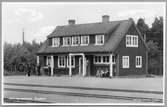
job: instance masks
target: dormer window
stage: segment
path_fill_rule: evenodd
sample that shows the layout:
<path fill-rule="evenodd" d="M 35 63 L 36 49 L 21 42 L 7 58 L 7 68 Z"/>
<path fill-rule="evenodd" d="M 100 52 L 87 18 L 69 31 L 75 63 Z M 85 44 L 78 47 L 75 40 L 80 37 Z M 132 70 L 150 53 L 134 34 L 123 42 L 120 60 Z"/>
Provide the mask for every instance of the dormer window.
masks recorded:
<path fill-rule="evenodd" d="M 136 35 L 126 35 L 126 47 L 138 47 L 138 36 Z"/>
<path fill-rule="evenodd" d="M 81 45 L 88 45 L 89 43 L 89 36 L 81 36 Z"/>
<path fill-rule="evenodd" d="M 54 47 L 58 47 L 60 44 L 60 38 L 52 38 L 52 46 Z"/>
<path fill-rule="evenodd" d="M 63 37 L 63 46 L 67 46 L 71 45 L 71 37 Z"/>
<path fill-rule="evenodd" d="M 73 37 L 72 38 L 72 45 L 75 46 L 79 45 L 80 43 L 80 36 L 75 36 Z"/>
<path fill-rule="evenodd" d="M 103 45 L 104 43 L 104 35 L 96 35 L 95 42 L 96 45 Z"/>

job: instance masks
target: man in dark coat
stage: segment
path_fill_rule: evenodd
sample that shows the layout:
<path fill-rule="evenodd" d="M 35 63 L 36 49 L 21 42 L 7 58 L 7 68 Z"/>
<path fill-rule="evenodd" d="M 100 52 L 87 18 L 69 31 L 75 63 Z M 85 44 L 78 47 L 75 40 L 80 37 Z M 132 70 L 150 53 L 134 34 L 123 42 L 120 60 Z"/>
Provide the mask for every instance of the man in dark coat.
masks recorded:
<path fill-rule="evenodd" d="M 31 71 L 30 64 L 27 64 L 26 68 L 27 66 L 27 73 L 29 77 L 31 73 Z"/>

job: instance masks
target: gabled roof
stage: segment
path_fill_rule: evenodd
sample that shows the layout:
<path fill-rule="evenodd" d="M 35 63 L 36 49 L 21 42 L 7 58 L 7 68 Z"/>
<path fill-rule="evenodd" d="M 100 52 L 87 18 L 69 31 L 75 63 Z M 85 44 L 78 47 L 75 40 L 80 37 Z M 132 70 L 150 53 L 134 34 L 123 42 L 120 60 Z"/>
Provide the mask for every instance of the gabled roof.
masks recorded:
<path fill-rule="evenodd" d="M 48 37 L 59 36 L 68 36 L 79 35 L 83 35 L 98 34 L 104 34 L 108 33 L 111 29 L 115 28 L 121 21 L 111 21 L 113 22 L 103 23 L 104 22 L 95 23 L 79 24 L 71 25 L 61 26 L 57 26 L 55 30 L 49 35 L 48 36 Z"/>
<path fill-rule="evenodd" d="M 83 24 L 68 26 L 60 26 L 56 27 L 56 29 L 47 37 L 60 36 L 65 36 L 78 35 L 95 34 L 110 34 L 108 39 L 107 40 L 104 45 L 100 45 L 90 44 L 87 46 L 77 46 L 59 47 L 53 47 L 46 45 L 48 44 L 48 40 L 47 40 L 38 52 L 38 54 L 58 53 L 66 53 L 73 52 L 77 53 L 82 52 L 114 52 L 114 51 L 118 46 L 120 42 L 124 36 L 127 32 L 131 25 L 135 23 L 132 21 L 134 20 L 130 19 L 129 20 L 115 21 L 107 23 L 97 23 Z"/>

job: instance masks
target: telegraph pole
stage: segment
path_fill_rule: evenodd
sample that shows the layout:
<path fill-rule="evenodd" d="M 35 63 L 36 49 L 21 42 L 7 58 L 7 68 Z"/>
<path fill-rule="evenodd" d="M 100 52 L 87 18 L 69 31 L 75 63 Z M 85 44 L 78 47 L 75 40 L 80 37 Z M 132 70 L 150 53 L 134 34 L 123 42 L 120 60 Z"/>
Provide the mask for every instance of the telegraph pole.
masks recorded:
<path fill-rule="evenodd" d="M 24 35 L 25 37 L 24 29 L 23 27 L 22 32 L 22 43 L 24 46 L 25 40 L 23 39 L 25 39 Z"/>

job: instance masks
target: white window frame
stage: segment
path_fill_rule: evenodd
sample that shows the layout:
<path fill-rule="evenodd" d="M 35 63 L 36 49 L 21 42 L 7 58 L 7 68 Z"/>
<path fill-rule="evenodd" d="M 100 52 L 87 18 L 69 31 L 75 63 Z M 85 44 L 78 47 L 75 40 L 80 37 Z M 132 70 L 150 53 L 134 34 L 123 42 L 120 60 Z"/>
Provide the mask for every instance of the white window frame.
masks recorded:
<path fill-rule="evenodd" d="M 58 47 L 60 44 L 60 38 L 58 37 L 53 37 L 52 40 L 52 47 Z"/>
<path fill-rule="evenodd" d="M 136 56 L 136 68 L 142 68 L 142 56 Z"/>
<path fill-rule="evenodd" d="M 125 68 L 129 68 L 129 56 L 122 56 L 122 67 Z"/>
<path fill-rule="evenodd" d="M 138 35 L 126 35 L 126 47 L 138 47 Z"/>
<path fill-rule="evenodd" d="M 80 36 L 73 36 L 72 39 L 72 46 L 76 46 L 80 45 L 81 39 L 80 41 Z M 78 44 L 76 43 L 77 41 L 78 38 Z"/>
<path fill-rule="evenodd" d="M 75 67 L 75 56 L 71 56 L 71 67 Z M 69 56 L 67 56 L 67 67 L 69 67 Z M 73 66 L 72 63 L 72 59 L 73 61 Z"/>
<path fill-rule="evenodd" d="M 63 37 L 63 46 L 70 46 L 71 44 L 71 37 Z M 68 41 L 69 39 L 70 43 L 68 45 Z"/>
<path fill-rule="evenodd" d="M 109 55 L 95 55 L 94 58 L 94 64 L 110 64 L 110 59 Z M 104 58 L 106 58 L 105 62 L 104 59 Z M 108 56 L 108 60 L 107 62 L 107 58 Z M 97 62 L 96 60 L 97 57 Z"/>
<path fill-rule="evenodd" d="M 81 36 L 81 45 L 88 45 L 89 43 L 89 36 Z"/>
<path fill-rule="evenodd" d="M 46 59 L 46 66 L 50 66 L 51 64 L 51 56 L 47 56 Z"/>
<path fill-rule="evenodd" d="M 65 68 L 65 65 L 66 65 L 66 57 L 65 56 L 58 56 L 58 67 L 60 67 L 60 68 Z M 64 65 L 61 65 L 60 60 L 63 60 L 64 61 Z M 64 58 L 62 59 L 62 58 Z M 64 60 L 63 59 L 64 59 Z"/>
<path fill-rule="evenodd" d="M 95 38 L 95 45 L 103 45 L 104 43 L 104 35 L 96 35 Z M 103 40 L 101 40 L 101 39 L 102 39 Z M 102 41 L 102 44 L 101 42 Z"/>

